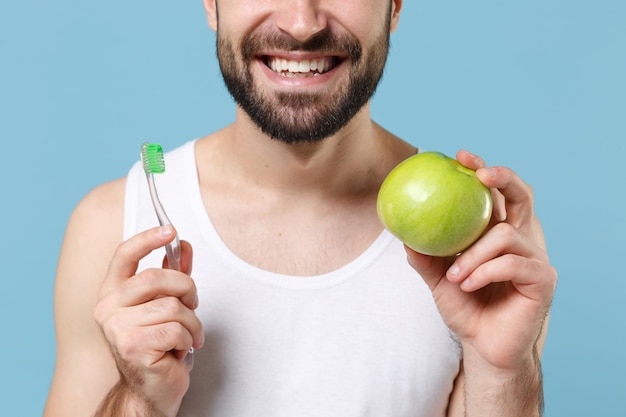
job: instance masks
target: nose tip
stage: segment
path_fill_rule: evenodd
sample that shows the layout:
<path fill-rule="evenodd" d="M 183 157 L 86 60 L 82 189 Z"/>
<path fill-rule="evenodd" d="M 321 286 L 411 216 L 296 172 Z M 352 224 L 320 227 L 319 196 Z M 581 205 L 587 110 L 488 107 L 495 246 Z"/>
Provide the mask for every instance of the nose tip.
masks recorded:
<path fill-rule="evenodd" d="M 326 16 L 317 9 L 310 1 L 297 1 L 278 15 L 276 19 L 276 23 L 279 29 L 288 34 L 299 42 L 304 42 L 313 37 L 317 34 L 326 29 L 328 24 Z"/>

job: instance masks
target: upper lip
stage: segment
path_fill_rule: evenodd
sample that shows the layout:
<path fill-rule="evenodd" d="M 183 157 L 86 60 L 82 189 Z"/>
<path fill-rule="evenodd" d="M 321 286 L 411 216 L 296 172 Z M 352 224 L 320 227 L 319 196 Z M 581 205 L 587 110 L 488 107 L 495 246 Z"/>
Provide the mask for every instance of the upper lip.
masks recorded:
<path fill-rule="evenodd" d="M 284 59 L 289 60 L 302 60 L 306 59 L 327 58 L 332 57 L 341 59 L 347 56 L 343 53 L 334 52 L 330 51 L 286 51 L 276 50 L 274 51 L 265 51 L 255 54 L 259 57 L 272 57 Z"/>

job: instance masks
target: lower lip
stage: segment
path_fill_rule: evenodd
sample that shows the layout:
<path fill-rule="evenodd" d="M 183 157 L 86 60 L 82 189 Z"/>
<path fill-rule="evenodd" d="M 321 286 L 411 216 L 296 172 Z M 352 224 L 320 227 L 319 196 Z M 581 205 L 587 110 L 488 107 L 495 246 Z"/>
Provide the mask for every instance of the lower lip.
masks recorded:
<path fill-rule="evenodd" d="M 341 62 L 336 66 L 330 70 L 322 74 L 310 77 L 287 77 L 279 74 L 272 70 L 261 60 L 257 60 L 257 63 L 260 67 L 264 75 L 272 82 L 284 87 L 313 87 L 328 83 L 339 70 L 343 66 L 343 62 Z"/>

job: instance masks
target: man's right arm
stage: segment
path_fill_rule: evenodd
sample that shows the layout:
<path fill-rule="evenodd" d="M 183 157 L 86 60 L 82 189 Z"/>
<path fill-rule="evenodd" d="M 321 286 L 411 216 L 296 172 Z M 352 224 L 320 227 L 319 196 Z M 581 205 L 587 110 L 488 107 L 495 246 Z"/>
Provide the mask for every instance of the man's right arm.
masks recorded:
<path fill-rule="evenodd" d="M 57 343 L 55 370 L 44 414 L 45 417 L 69 416 L 92 416 L 103 399 L 119 379 L 119 374 L 101 330 L 93 319 L 93 312 L 98 296 L 98 291 L 116 247 L 122 241 L 123 227 L 123 208 L 125 180 L 117 180 L 94 189 L 78 204 L 69 221 L 61 250 L 56 274 L 54 311 Z"/>
<path fill-rule="evenodd" d="M 181 240 L 181 271 L 153 267 L 139 272 L 137 268 L 141 259 L 172 241 L 177 232 L 171 227 L 157 227 L 141 232 L 122 242 L 124 182 L 118 181 L 98 188 L 83 200 L 72 215 L 61 252 L 55 291 L 55 320 L 57 328 L 57 365 L 44 417 L 75 415 L 106 417 L 143 416 L 175 416 L 189 384 L 189 370 L 183 359 L 191 347 L 200 348 L 203 342 L 202 326 L 194 312 L 198 302 L 195 284 L 191 277 L 192 249 L 188 242 Z"/>

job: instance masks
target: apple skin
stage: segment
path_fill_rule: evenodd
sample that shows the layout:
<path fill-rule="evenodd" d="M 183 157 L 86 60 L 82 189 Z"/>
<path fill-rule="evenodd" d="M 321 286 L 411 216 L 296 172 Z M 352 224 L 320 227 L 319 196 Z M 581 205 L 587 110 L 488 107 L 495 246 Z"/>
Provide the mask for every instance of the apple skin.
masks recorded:
<path fill-rule="evenodd" d="M 439 152 L 423 152 L 412 156 L 400 163 L 387 175 L 380 188 L 377 200 L 377 213 L 384 227 L 409 247 L 419 253 L 441 257 L 453 256 L 463 251 L 476 241 L 486 229 L 491 217 L 493 205 L 491 191 L 479 181 L 474 171 L 462 165 L 457 161 Z"/>

